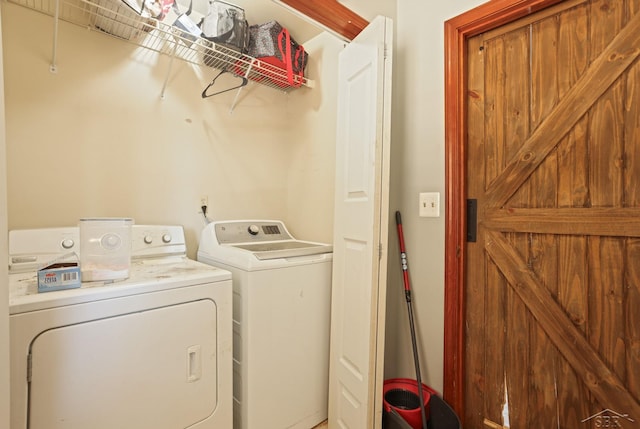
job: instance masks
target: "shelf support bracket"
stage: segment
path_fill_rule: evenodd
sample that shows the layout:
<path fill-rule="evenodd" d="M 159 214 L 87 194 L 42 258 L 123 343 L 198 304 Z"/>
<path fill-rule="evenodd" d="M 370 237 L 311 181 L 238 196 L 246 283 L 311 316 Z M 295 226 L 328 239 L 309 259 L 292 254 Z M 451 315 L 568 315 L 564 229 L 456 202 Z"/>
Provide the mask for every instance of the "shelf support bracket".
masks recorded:
<path fill-rule="evenodd" d="M 232 114 L 237 103 L 240 93 L 245 85 L 244 85 L 238 89 L 235 96 L 230 109 L 230 114 Z M 244 78 L 247 79 L 252 68 L 254 63 L 257 59 L 253 58 L 250 63 L 245 73 L 244 74 Z"/>
<path fill-rule="evenodd" d="M 56 0 L 55 5 L 54 20 L 53 39 L 52 56 L 52 60 L 50 66 L 50 73 L 57 73 L 57 42 L 58 36 L 59 16 L 60 0 Z"/>
<path fill-rule="evenodd" d="M 172 68 L 175 57 L 176 57 L 178 41 L 174 40 L 174 45 L 172 54 L 170 58 L 168 68 L 163 85 L 160 97 L 163 101 L 165 97 L 165 91 L 167 87 L 168 82 Z"/>

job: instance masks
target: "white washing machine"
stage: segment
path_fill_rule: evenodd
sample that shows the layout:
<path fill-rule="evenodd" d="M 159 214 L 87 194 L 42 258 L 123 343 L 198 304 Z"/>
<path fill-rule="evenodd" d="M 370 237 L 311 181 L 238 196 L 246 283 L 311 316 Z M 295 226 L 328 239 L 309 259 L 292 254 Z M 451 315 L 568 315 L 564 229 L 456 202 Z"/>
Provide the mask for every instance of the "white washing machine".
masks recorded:
<path fill-rule="evenodd" d="M 134 225 L 132 233 L 132 260 L 129 278 L 123 281 L 82 283 L 81 288 L 37 293 L 36 269 L 44 263 L 75 251 L 79 245 L 79 231 L 77 227 L 11 231 L 9 241 L 11 405 L 11 429 L 230 429 L 232 425 L 232 287 L 229 272 L 187 259 L 183 228 L 179 226 L 156 226 Z"/>
<path fill-rule="evenodd" d="M 327 419 L 332 251 L 331 245 L 293 239 L 281 221 L 261 220 L 212 222 L 202 231 L 197 260 L 231 271 L 233 280 L 234 366 L 234 429 L 308 429 Z"/>

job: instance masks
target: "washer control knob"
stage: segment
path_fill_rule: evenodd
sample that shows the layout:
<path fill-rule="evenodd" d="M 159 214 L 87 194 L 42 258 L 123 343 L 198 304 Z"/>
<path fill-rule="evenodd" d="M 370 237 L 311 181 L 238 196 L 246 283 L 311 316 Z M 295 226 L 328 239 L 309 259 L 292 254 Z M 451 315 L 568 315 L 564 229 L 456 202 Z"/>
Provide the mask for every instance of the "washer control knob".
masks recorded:
<path fill-rule="evenodd" d="M 69 238 L 65 239 L 64 239 L 61 244 L 64 249 L 72 249 L 75 244 L 73 240 Z"/>
<path fill-rule="evenodd" d="M 248 227 L 248 231 L 250 234 L 255 236 L 256 235 L 259 233 L 259 227 L 256 225 L 251 225 Z"/>
<path fill-rule="evenodd" d="M 172 240 L 172 238 L 170 234 L 168 233 L 166 233 L 162 235 L 162 241 L 165 243 L 170 243 Z"/>
<path fill-rule="evenodd" d="M 150 244 L 154 241 L 153 240 L 152 236 L 148 235 L 147 234 L 144 238 L 144 243 L 149 244 Z"/>

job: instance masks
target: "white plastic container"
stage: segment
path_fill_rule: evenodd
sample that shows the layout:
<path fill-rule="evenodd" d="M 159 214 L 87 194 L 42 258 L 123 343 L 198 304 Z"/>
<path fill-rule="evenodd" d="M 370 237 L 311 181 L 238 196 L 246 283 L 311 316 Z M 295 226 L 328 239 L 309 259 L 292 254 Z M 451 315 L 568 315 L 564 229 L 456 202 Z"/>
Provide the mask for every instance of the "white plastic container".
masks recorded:
<path fill-rule="evenodd" d="M 131 261 L 131 242 L 133 219 L 129 218 L 84 218 L 79 221 L 80 239 L 80 267 L 83 281 L 101 281 L 125 279 L 129 277 Z"/>

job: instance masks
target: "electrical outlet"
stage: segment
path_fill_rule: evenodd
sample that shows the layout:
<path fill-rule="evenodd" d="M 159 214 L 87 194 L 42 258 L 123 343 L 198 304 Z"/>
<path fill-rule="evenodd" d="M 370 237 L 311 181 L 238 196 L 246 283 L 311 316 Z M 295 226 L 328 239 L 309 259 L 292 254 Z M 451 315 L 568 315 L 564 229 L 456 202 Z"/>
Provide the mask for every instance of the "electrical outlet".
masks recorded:
<path fill-rule="evenodd" d="M 429 192 L 427 193 L 419 193 L 419 217 L 440 217 L 440 194 L 437 192 Z"/>
<path fill-rule="evenodd" d="M 208 205 L 208 196 L 206 195 L 201 195 L 200 198 L 200 202 L 198 208 L 198 213 L 203 215 L 206 217 Z"/>

